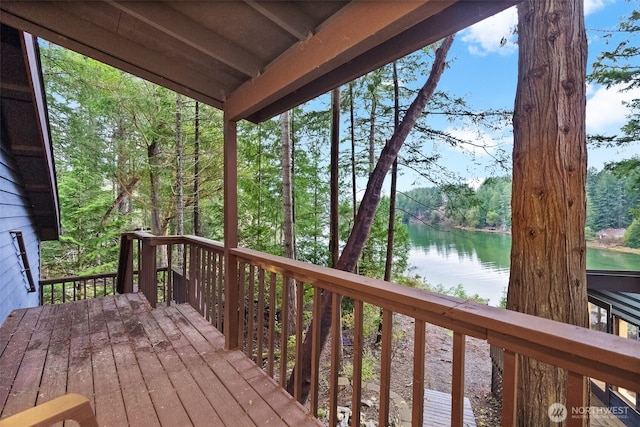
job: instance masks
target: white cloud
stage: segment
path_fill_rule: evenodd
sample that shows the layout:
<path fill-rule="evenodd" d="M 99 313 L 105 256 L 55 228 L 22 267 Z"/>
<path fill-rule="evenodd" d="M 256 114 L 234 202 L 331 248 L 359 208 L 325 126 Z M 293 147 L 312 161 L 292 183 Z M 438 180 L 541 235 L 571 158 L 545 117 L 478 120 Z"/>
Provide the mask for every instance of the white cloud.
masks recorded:
<path fill-rule="evenodd" d="M 490 17 L 466 29 L 462 32 L 461 40 L 467 44 L 469 52 L 473 55 L 482 56 L 495 53 L 506 56 L 511 54 L 517 51 L 517 35 L 514 34 L 514 30 L 517 26 L 517 8 L 514 6 L 506 10 Z M 601 10 L 608 4 L 612 3 L 614 0 L 584 0 L 584 10 L 585 16 Z"/>
<path fill-rule="evenodd" d="M 500 143 L 494 139 L 494 137 L 486 133 L 468 128 L 464 128 L 462 129 L 449 129 L 445 131 L 447 133 L 458 140 L 467 141 L 469 142 L 461 144 L 456 147 L 459 151 L 470 153 L 476 156 L 485 156 L 494 152 Z"/>
<path fill-rule="evenodd" d="M 462 32 L 461 40 L 468 44 L 469 52 L 474 55 L 484 56 L 491 53 L 497 53 L 503 55 L 508 55 L 516 51 L 517 47 L 515 43 L 517 37 L 513 34 L 513 30 L 517 24 L 517 11 L 515 6 L 477 23 Z M 501 45 L 503 40 L 507 40 L 507 44 Z"/>
<path fill-rule="evenodd" d="M 613 1 L 611 0 L 584 0 L 584 12 L 585 16 L 589 15 L 594 12 L 598 11 L 606 6 L 607 3 L 613 3 Z"/>
<path fill-rule="evenodd" d="M 594 134 L 614 134 L 618 133 L 620 128 L 627 120 L 626 116 L 629 112 L 628 107 L 623 103 L 640 98 L 640 88 L 636 88 L 625 92 L 620 92 L 621 86 L 613 86 L 608 89 L 604 87 L 596 87 L 588 84 L 587 91 L 586 122 L 587 133 Z"/>

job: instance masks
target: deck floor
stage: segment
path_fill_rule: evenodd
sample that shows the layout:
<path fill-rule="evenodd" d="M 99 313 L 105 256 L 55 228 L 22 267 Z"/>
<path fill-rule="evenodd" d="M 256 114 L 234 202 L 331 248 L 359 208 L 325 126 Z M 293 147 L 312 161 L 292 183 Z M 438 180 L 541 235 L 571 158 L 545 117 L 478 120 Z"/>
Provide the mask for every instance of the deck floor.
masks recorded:
<path fill-rule="evenodd" d="M 100 425 L 162 426 L 252 426 L 256 425 L 291 426 L 322 425 L 240 351 L 224 351 L 224 336 L 188 305 L 176 305 L 152 309 L 142 295 L 134 293 L 77 302 L 15 310 L 0 327 L 0 419 L 70 392 L 80 393 L 91 401 Z"/>

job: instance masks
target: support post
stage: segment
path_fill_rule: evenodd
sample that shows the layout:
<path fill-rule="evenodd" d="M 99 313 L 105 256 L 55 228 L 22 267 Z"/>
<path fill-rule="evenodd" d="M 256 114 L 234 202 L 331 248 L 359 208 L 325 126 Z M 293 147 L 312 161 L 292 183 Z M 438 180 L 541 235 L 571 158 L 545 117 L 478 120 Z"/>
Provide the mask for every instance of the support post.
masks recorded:
<path fill-rule="evenodd" d="M 239 303 L 238 286 L 238 269 L 236 257 L 231 254 L 230 250 L 237 247 L 238 239 L 237 174 L 237 123 L 228 119 L 225 112 L 224 127 L 224 245 L 225 267 L 224 275 L 225 279 L 225 297 L 223 330 L 225 337 L 225 348 L 231 350 L 238 348 Z"/>
<path fill-rule="evenodd" d="M 157 277 L 156 254 L 156 246 L 152 243 L 151 239 L 143 239 L 142 242 L 142 269 L 141 267 L 142 277 L 140 281 L 144 294 L 153 309 L 157 304 Z"/>

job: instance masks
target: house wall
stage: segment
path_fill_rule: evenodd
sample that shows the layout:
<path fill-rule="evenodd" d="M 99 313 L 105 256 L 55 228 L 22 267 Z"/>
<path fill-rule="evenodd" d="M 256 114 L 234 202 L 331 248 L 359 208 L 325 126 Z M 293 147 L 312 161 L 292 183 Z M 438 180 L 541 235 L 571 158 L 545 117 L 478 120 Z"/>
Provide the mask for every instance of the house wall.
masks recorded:
<path fill-rule="evenodd" d="M 31 213 L 31 205 L 27 197 L 21 176 L 12 155 L 8 151 L 5 137 L 0 134 L 0 323 L 2 323 L 13 309 L 35 306 L 39 305 L 39 286 L 40 244 Z M 29 285 L 27 277 L 23 270 L 22 261 L 18 255 L 17 244 L 10 231 L 17 230 L 22 232 L 33 279 L 37 290 L 36 292 L 28 292 Z"/>

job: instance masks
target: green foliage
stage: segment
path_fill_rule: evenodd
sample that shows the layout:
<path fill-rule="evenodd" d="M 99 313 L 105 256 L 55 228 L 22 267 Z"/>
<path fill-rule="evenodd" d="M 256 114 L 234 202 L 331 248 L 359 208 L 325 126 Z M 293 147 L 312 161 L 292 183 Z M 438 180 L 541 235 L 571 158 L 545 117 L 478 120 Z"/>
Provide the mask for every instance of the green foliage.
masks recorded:
<path fill-rule="evenodd" d="M 615 86 L 621 91 L 627 91 L 640 87 L 640 66 L 638 66 L 640 57 L 640 49 L 637 34 L 640 29 L 640 10 L 633 10 L 628 17 L 620 22 L 617 32 L 623 39 L 617 42 L 612 49 L 601 53 L 593 65 L 589 80 L 603 85 L 608 88 Z M 631 111 L 628 117 L 628 121 L 622 128 L 622 135 L 596 135 L 590 137 L 591 141 L 597 145 L 617 146 L 640 142 L 640 99 L 635 98 L 627 104 Z M 605 38 L 613 39 L 613 32 L 605 34 Z"/>
<path fill-rule="evenodd" d="M 592 230 L 596 231 L 608 228 L 626 228 L 631 222 L 633 218 L 633 208 L 640 204 L 640 193 L 637 178 L 640 172 L 631 170 L 617 169 L 610 166 L 598 172 L 591 168 L 587 176 L 587 196 L 588 200 L 587 219 L 587 224 Z"/>
<path fill-rule="evenodd" d="M 362 359 L 361 380 L 364 382 L 369 381 L 374 379 L 378 376 L 377 371 L 377 367 L 379 363 L 378 359 L 374 356 L 369 348 L 366 348 L 362 355 Z M 353 363 L 345 363 L 343 368 L 343 372 L 351 381 L 353 378 Z"/>
<path fill-rule="evenodd" d="M 468 295 L 462 284 L 448 288 L 446 288 L 441 284 L 437 284 L 439 285 L 432 286 L 430 290 L 434 292 L 457 297 L 463 299 L 470 300 L 479 303 L 484 304 L 488 304 L 488 299 L 480 297 L 478 294 Z"/>
<path fill-rule="evenodd" d="M 627 230 L 624 237 L 624 241 L 625 245 L 634 248 L 640 248 L 640 218 L 635 218 Z"/>
<path fill-rule="evenodd" d="M 380 310 L 377 306 L 363 302 L 363 335 L 365 338 L 370 337 L 377 333 L 379 325 L 381 321 Z M 352 306 L 343 311 L 342 322 L 343 320 L 343 327 L 352 330 L 354 329 L 354 319 Z"/>

